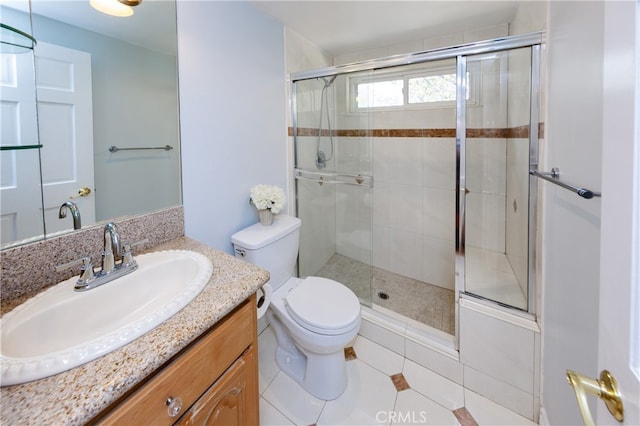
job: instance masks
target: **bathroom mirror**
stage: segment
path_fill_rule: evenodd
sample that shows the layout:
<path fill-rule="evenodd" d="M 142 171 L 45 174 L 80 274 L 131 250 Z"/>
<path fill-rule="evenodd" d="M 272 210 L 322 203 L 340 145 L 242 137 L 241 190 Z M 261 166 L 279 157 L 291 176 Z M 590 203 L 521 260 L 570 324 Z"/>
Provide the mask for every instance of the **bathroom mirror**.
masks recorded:
<path fill-rule="evenodd" d="M 32 159 L 29 167 L 33 170 L 40 168 L 42 195 L 38 194 L 33 207 L 44 222 L 47 237 L 74 230 L 70 213 L 63 219 L 58 218 L 60 206 L 68 200 L 76 203 L 80 211 L 82 227 L 122 217 L 153 211 L 181 203 L 179 121 L 178 100 L 176 8 L 175 0 L 147 0 L 133 8 L 134 14 L 128 17 L 110 16 L 93 9 L 88 0 L 33 0 L 12 2 L 9 6 L 22 5 L 20 12 L 31 17 L 32 33 L 37 42 L 34 52 L 37 105 L 37 129 L 40 163 Z M 43 226 L 31 226 L 29 231 L 8 232 L 3 210 L 3 248 L 17 242 L 27 242 L 43 238 Z"/>

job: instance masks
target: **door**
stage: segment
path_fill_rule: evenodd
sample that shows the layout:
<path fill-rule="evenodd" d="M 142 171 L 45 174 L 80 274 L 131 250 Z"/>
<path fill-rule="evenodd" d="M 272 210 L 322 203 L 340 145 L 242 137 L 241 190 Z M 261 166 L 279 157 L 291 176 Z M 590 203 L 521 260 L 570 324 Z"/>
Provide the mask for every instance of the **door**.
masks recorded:
<path fill-rule="evenodd" d="M 0 122 L 1 138 L 0 161 L 0 196 L 1 218 L 0 231 L 2 244 L 23 240 L 43 234 L 42 200 L 40 180 L 35 87 L 33 54 L 29 52 L 16 54 L 0 54 Z"/>
<path fill-rule="evenodd" d="M 39 132 L 42 149 L 42 172 L 45 225 L 47 234 L 74 228 L 69 214 L 66 219 L 59 219 L 58 212 L 61 204 L 67 201 L 74 201 L 79 208 L 83 227 L 95 223 L 92 92 L 91 73 L 91 57 L 89 53 L 41 42 L 36 47 L 36 61 Z"/>
<path fill-rule="evenodd" d="M 255 397 L 258 393 L 255 369 L 250 368 L 257 365 L 255 345 L 253 346 L 240 358 L 204 393 L 184 415 L 177 424 L 182 425 L 234 426 L 255 425 L 259 423 L 259 415 Z"/>
<path fill-rule="evenodd" d="M 640 102 L 638 67 L 640 55 L 640 43 L 637 36 L 640 10 L 637 2 L 606 2 L 605 9 L 604 76 L 602 189 L 600 308 L 598 370 L 608 369 L 618 382 L 623 401 L 625 425 L 640 425 L 640 216 L 640 121 L 638 117 Z M 596 425 L 617 424 L 602 403 L 597 404 Z"/>

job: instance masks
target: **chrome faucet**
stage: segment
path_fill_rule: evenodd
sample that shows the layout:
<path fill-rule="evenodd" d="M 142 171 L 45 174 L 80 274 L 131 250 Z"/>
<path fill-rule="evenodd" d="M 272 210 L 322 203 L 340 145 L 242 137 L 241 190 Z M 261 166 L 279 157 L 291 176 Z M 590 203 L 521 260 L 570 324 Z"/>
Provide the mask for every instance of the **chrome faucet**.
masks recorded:
<path fill-rule="evenodd" d="M 105 224 L 103 236 L 104 242 L 102 256 L 102 272 L 106 273 L 110 273 L 115 269 L 116 263 L 122 256 L 120 237 L 116 225 L 112 222 Z"/>
<path fill-rule="evenodd" d="M 116 226 L 112 221 L 105 225 L 103 232 L 104 244 L 102 254 L 102 266 L 100 271 L 96 272 L 91 261 L 90 257 L 85 257 L 57 266 L 55 271 L 58 271 L 81 264 L 81 274 L 74 287 L 75 291 L 85 291 L 102 285 L 132 272 L 138 268 L 138 264 L 133 258 L 131 251 L 131 246 L 148 242 L 147 238 L 132 244 L 121 244 L 120 237 Z"/>
<path fill-rule="evenodd" d="M 81 229 L 81 219 L 80 212 L 77 206 L 74 202 L 68 201 L 60 205 L 59 214 L 60 219 L 66 218 L 66 209 L 68 208 L 72 215 L 73 220 L 73 224 L 74 230 Z"/>

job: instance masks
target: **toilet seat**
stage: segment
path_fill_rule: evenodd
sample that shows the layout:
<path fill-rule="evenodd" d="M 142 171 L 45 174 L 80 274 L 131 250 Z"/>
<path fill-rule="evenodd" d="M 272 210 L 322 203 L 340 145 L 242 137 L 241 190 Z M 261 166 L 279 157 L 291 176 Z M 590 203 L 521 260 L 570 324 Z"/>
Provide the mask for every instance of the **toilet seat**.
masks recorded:
<path fill-rule="evenodd" d="M 292 319 L 301 326 L 313 332 L 326 335 L 337 335 L 346 333 L 355 327 L 359 325 L 360 311 L 360 304 L 354 293 L 341 283 L 329 279 L 318 277 L 308 277 L 298 284 L 285 298 L 285 305 Z"/>

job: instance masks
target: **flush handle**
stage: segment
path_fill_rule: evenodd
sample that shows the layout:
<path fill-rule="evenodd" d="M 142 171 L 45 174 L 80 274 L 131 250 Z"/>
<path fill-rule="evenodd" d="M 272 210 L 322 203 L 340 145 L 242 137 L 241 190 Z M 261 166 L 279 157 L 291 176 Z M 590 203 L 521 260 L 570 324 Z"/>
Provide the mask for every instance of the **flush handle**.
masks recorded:
<path fill-rule="evenodd" d="M 623 404 L 616 380 L 607 370 L 603 370 L 600 374 L 599 380 L 588 377 L 571 370 L 567 370 L 566 375 L 568 383 L 573 387 L 583 421 L 586 426 L 591 426 L 595 425 L 588 405 L 587 394 L 591 394 L 597 396 L 603 400 L 609 411 L 617 421 L 623 422 Z"/>

